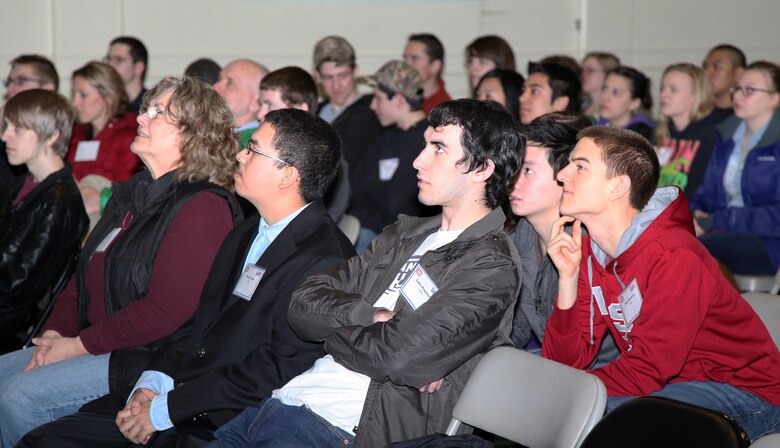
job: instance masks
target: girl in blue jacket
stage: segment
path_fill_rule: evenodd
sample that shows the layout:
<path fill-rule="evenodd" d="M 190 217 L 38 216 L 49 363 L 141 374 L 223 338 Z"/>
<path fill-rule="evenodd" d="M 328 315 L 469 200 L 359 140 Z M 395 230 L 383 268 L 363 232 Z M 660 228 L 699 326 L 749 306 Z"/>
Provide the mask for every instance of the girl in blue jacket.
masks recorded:
<path fill-rule="evenodd" d="M 734 116 L 717 126 L 716 144 L 702 183 L 694 195 L 691 205 L 696 223 L 697 235 L 710 252 L 734 273 L 753 275 L 773 275 L 780 265 L 780 166 L 780 92 L 780 66 L 764 61 L 758 61 L 750 64 L 732 88 Z"/>

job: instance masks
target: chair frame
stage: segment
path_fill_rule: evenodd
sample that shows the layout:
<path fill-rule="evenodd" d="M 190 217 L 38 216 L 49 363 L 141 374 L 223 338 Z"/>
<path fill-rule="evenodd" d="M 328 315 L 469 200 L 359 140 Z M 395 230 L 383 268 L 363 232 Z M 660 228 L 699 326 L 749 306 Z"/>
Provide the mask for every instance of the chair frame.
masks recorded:
<path fill-rule="evenodd" d="M 602 417 L 607 399 L 606 389 L 602 381 L 594 375 L 512 347 L 499 347 L 487 353 L 473 371 L 453 411 L 453 418 L 446 432 L 449 436 L 456 434 L 463 423 L 477 427 L 526 446 L 558 448 L 577 448 L 588 432 Z"/>

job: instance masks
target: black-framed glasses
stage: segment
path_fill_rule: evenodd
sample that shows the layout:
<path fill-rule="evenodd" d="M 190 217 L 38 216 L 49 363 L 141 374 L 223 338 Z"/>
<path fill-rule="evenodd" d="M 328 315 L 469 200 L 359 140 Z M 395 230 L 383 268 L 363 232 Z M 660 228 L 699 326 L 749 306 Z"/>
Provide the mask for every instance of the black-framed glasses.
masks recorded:
<path fill-rule="evenodd" d="M 23 76 L 20 76 L 16 78 L 8 78 L 2 81 L 5 87 L 9 87 L 11 85 L 16 84 L 22 86 L 28 83 L 34 83 L 43 84 L 47 81 L 39 78 L 31 78 Z"/>
<path fill-rule="evenodd" d="M 744 86 L 734 85 L 729 88 L 730 93 L 733 95 L 738 91 L 746 97 L 750 97 L 752 95 L 756 92 L 760 92 L 764 93 L 771 94 L 776 92 L 776 90 L 765 89 L 748 86 Z"/>
<path fill-rule="evenodd" d="M 250 139 L 247 144 L 246 151 L 247 155 L 253 153 L 264 156 L 271 159 L 289 166 L 294 166 L 291 164 L 281 159 L 266 153 L 256 148 L 257 143 L 254 139 Z"/>

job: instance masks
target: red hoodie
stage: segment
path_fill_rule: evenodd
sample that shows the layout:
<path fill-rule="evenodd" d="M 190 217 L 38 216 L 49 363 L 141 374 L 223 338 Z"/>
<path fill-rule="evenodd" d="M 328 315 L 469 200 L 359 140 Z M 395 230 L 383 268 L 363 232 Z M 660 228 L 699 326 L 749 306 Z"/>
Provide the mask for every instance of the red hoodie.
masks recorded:
<path fill-rule="evenodd" d="M 687 200 L 675 186 L 658 190 L 648 206 L 633 220 L 632 225 L 623 235 L 617 257 L 603 265 L 605 254 L 587 236 L 583 238 L 583 258 L 580 268 L 577 303 L 568 310 L 555 309 L 547 324 L 543 350 L 543 356 L 583 370 L 597 354 L 601 339 L 610 331 L 621 353 L 620 359 L 591 372 L 604 381 L 609 396 L 643 396 L 661 389 L 668 383 L 695 381 L 713 381 L 727 383 L 756 395 L 775 405 L 780 405 L 780 355 L 765 326 L 749 305 L 725 280 L 716 262 L 694 235 Z M 618 297 L 623 289 L 619 281 L 626 285 L 636 279 L 642 298 L 641 312 L 626 330 Z M 642 222 L 650 225 L 631 241 L 639 231 Z M 588 264 L 589 257 L 593 279 L 589 283 Z M 599 286 L 604 300 L 597 299 Z M 593 296 L 589 284 L 595 288 Z"/>

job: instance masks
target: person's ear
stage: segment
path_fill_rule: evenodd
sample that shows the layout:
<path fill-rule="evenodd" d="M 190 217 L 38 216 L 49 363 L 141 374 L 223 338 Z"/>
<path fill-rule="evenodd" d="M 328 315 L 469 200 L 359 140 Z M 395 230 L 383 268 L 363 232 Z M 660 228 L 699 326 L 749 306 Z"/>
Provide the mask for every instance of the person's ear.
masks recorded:
<path fill-rule="evenodd" d="M 279 189 L 285 189 L 295 187 L 298 182 L 300 177 L 300 173 L 298 168 L 287 164 L 283 170 L 283 174 L 279 182 Z"/>
<path fill-rule="evenodd" d="M 140 79 L 142 76 L 146 68 L 146 64 L 142 61 L 138 61 L 133 63 L 133 70 L 136 76 Z"/>
<path fill-rule="evenodd" d="M 632 113 L 635 112 L 640 109 L 641 105 L 641 101 L 639 98 L 635 98 L 633 99 L 632 99 L 629 106 Z"/>
<path fill-rule="evenodd" d="M 485 166 L 483 168 L 476 170 L 472 172 L 475 183 L 485 182 L 491 177 L 495 170 L 495 165 L 493 160 L 488 159 Z"/>
<path fill-rule="evenodd" d="M 566 111 L 569 103 L 569 97 L 564 95 L 553 100 L 552 105 L 552 111 L 557 112 L 561 112 Z"/>
<path fill-rule="evenodd" d="M 440 75 L 443 67 L 442 60 L 432 60 L 431 64 L 433 71 L 437 76 Z"/>
<path fill-rule="evenodd" d="M 52 148 L 54 144 L 60 136 L 60 134 L 59 130 L 56 130 L 52 136 L 51 136 L 44 142 L 47 148 Z"/>
<path fill-rule="evenodd" d="M 631 184 L 630 178 L 626 175 L 621 175 L 610 179 L 609 199 L 613 201 L 626 197 L 630 194 Z"/>
<path fill-rule="evenodd" d="M 295 104 L 291 106 L 291 108 L 301 110 L 308 112 L 312 112 L 309 109 L 309 105 L 306 103 L 302 103 L 298 104 Z"/>

